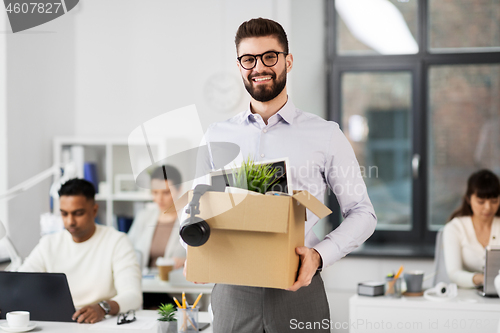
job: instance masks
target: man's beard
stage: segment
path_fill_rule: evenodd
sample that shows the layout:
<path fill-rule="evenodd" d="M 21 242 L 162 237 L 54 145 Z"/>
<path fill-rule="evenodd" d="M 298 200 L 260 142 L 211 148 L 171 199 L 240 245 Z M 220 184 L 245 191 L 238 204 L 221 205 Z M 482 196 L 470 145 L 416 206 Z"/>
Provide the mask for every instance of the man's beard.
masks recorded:
<path fill-rule="evenodd" d="M 272 100 L 278 96 L 282 92 L 286 85 L 286 67 L 277 79 L 275 73 L 268 74 L 264 73 L 250 74 L 246 80 L 244 80 L 244 84 L 246 89 L 252 98 L 260 102 L 267 102 Z M 258 76 L 262 76 L 265 75 L 271 75 L 271 79 L 273 82 L 273 84 L 269 86 L 261 85 L 254 86 L 252 78 Z"/>

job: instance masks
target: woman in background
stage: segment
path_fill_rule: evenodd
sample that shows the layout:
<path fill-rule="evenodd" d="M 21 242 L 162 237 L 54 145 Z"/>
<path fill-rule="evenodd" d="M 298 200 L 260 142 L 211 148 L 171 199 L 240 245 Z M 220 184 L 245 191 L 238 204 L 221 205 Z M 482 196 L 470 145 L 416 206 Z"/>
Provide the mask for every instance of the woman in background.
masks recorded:
<path fill-rule="evenodd" d="M 175 261 L 174 269 L 181 268 L 184 264 L 186 252 L 179 241 L 179 222 L 177 218 L 177 214 L 175 210 L 167 214 L 162 213 L 172 206 L 175 200 L 179 197 L 180 193 L 181 176 L 179 171 L 173 166 L 167 165 L 164 166 L 167 177 L 167 181 L 165 179 L 163 167 L 159 167 L 152 172 L 151 179 L 151 191 L 154 203 L 149 204 L 136 216 L 130 229 L 128 235 L 135 249 L 141 252 L 142 256 L 142 269 L 147 267 L 152 268 L 156 267 L 156 260 L 158 257 L 171 258 Z"/>
<path fill-rule="evenodd" d="M 466 190 L 461 207 L 452 214 L 443 231 L 443 245 L 446 268 L 450 281 L 456 283 L 459 287 L 470 288 L 482 285 L 484 281 L 483 271 L 485 260 L 485 247 L 489 245 L 500 245 L 500 183 L 498 177 L 489 170 L 480 170 L 469 177 Z"/>

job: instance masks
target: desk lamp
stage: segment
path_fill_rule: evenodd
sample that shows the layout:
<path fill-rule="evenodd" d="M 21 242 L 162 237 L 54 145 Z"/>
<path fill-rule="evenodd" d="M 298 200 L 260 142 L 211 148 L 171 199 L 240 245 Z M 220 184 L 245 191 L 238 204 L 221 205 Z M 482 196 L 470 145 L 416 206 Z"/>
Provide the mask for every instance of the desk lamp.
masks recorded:
<path fill-rule="evenodd" d="M 22 260 L 15 248 L 10 239 L 7 235 L 7 232 L 2 222 L 0 220 L 0 240 L 4 239 L 5 237 L 4 243 L 6 247 L 8 253 L 11 260 L 11 264 L 8 266 L 6 270 L 12 271 L 16 271 L 21 265 L 22 264 Z"/>
<path fill-rule="evenodd" d="M 62 169 L 57 165 L 53 165 L 53 166 L 33 177 L 32 177 L 4 193 L 0 193 L 0 200 L 9 200 L 24 192 L 47 178 L 60 175 Z M 7 234 L 4 224 L 0 220 L 0 240 L 5 239 L 4 243 L 11 259 L 11 263 L 6 270 L 15 271 L 22 265 L 22 260 Z M 58 185 L 62 184 L 65 181 L 75 176 L 75 168 L 72 162 L 66 165 L 64 169 L 65 171 L 63 177 L 60 178 L 58 182 L 53 184 L 51 188 L 51 193 L 57 193 Z"/>

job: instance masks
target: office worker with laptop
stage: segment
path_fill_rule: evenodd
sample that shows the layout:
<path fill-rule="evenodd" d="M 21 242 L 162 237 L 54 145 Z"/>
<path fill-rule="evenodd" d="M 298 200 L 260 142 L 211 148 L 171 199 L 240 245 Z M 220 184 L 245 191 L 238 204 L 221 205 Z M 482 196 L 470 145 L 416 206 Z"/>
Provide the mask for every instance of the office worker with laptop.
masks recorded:
<path fill-rule="evenodd" d="M 44 236 L 26 259 L 18 271 L 25 272 L 49 272 L 66 274 L 74 304 L 77 310 L 73 315 L 73 320 L 82 323 L 94 323 L 103 319 L 106 314 L 115 315 L 121 312 L 139 308 L 142 302 L 141 281 L 141 275 L 135 252 L 127 236 L 111 227 L 95 224 L 94 220 L 99 206 L 94 202 L 95 190 L 92 184 L 82 179 L 72 179 L 63 184 L 59 190 L 61 215 L 64 223 L 65 230 L 57 233 Z"/>
<path fill-rule="evenodd" d="M 443 246 L 446 269 L 451 281 L 464 288 L 471 288 L 483 285 L 484 281 L 485 249 L 488 245 L 500 246 L 500 183 L 498 177 L 492 172 L 488 170 L 481 170 L 472 174 L 467 181 L 467 189 L 461 205 L 452 215 L 449 222 L 445 226 L 443 230 Z"/>
<path fill-rule="evenodd" d="M 239 146 L 243 157 L 252 157 L 256 162 L 284 158 L 289 158 L 288 170 L 293 190 L 307 190 L 323 203 L 327 185 L 335 192 L 345 221 L 339 227 L 320 241 L 311 228 L 318 222 L 318 218 L 308 211 L 305 226 L 305 246 L 296 248 L 301 264 L 296 282 L 288 290 L 243 286 L 216 284 L 212 293 L 212 307 L 214 315 L 214 332 L 287 332 L 293 329 L 293 323 L 318 322 L 328 322 L 330 317 L 329 306 L 319 269 L 332 265 L 362 243 L 373 233 L 376 223 L 376 217 L 360 172 L 359 166 L 352 148 L 337 124 L 300 110 L 293 104 L 287 93 L 286 79 L 293 66 L 293 56 L 289 51 L 286 33 L 280 24 L 271 20 L 260 18 L 246 21 L 238 28 L 235 40 L 237 55 L 236 61 L 245 87 L 251 98 L 249 109 L 226 121 L 212 124 L 204 136 L 207 142 L 232 142 Z M 323 325 L 320 329 L 316 326 L 307 332 L 331 331 Z M 300 323 L 293 331 L 301 331 Z M 200 161 L 200 163 L 209 163 L 213 165 L 213 161 Z"/>

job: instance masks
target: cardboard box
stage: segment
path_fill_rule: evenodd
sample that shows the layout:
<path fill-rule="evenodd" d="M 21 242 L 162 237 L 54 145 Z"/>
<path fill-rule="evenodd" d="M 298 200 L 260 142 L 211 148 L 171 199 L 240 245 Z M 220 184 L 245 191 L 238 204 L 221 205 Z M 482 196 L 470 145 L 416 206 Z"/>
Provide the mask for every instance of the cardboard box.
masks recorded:
<path fill-rule="evenodd" d="M 187 280 L 194 282 L 218 283 L 287 289 L 296 281 L 300 257 L 295 252 L 295 247 L 304 245 L 304 227 L 307 208 L 321 219 L 332 212 L 307 191 L 300 191 L 291 196 L 277 196 L 234 194 L 218 192 L 206 192 L 200 200 L 200 217 L 206 220 L 212 230 L 208 242 L 199 247 L 187 247 Z M 190 202 L 193 193 L 188 191 L 188 196 L 178 201 Z"/>

